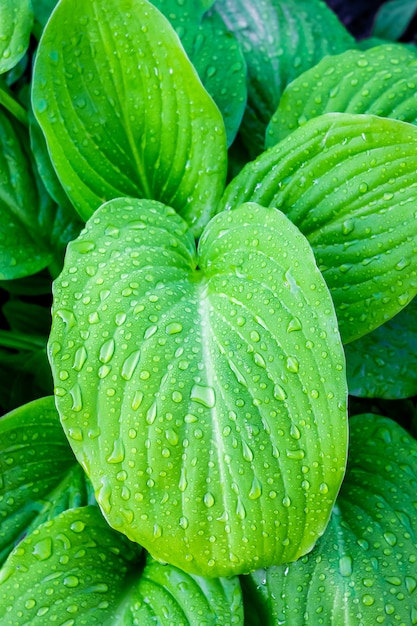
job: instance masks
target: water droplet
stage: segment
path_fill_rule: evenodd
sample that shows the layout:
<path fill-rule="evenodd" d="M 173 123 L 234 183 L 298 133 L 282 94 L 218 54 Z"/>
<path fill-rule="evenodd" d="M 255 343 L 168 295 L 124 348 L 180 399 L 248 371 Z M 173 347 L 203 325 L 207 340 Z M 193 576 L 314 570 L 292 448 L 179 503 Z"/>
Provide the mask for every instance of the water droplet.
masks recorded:
<path fill-rule="evenodd" d="M 68 436 L 72 439 L 76 441 L 83 441 L 83 431 L 78 427 L 73 427 L 68 429 Z"/>
<path fill-rule="evenodd" d="M 287 508 L 291 506 L 291 498 L 290 500 L 289 496 L 284 496 L 284 497 L 282 501 L 283 506 Z"/>
<path fill-rule="evenodd" d="M 397 542 L 397 539 L 396 535 L 390 532 L 385 532 L 384 535 L 384 537 L 387 543 L 391 546 L 395 546 Z"/>
<path fill-rule="evenodd" d="M 286 369 L 291 372 L 294 373 L 298 373 L 299 369 L 299 363 L 296 357 L 288 356 L 286 362 Z"/>
<path fill-rule="evenodd" d="M 102 509 L 103 509 L 104 513 L 109 514 L 111 510 L 111 484 L 109 480 L 106 476 L 101 476 L 100 481 L 101 485 L 95 493 L 98 502 Z"/>
<path fill-rule="evenodd" d="M 33 548 L 32 553 L 38 560 L 47 560 L 52 554 L 52 539 L 48 537 L 36 543 Z"/>
<path fill-rule="evenodd" d="M 400 271 L 408 267 L 411 263 L 411 259 L 407 258 L 403 258 L 395 265 L 395 269 L 398 271 Z"/>
<path fill-rule="evenodd" d="M 132 409 L 136 411 L 141 405 L 143 400 L 144 396 L 143 392 L 139 391 L 136 391 L 133 397 L 131 405 Z"/>
<path fill-rule="evenodd" d="M 178 404 L 182 402 L 183 398 L 182 393 L 179 391 L 174 391 L 171 395 L 172 401 Z"/>
<path fill-rule="evenodd" d="M 120 463 L 124 460 L 125 456 L 125 451 L 124 444 L 122 439 L 116 439 L 113 445 L 113 449 L 111 453 L 107 458 L 107 462 L 113 464 Z"/>
<path fill-rule="evenodd" d="M 367 606 L 371 606 L 374 604 L 375 600 L 373 596 L 369 594 L 365 594 L 362 598 L 362 600 L 363 604 Z"/>
<path fill-rule="evenodd" d="M 262 492 L 262 485 L 260 481 L 255 477 L 254 476 L 249 494 L 249 498 L 253 500 L 257 499 L 261 496 Z"/>
<path fill-rule="evenodd" d="M 78 348 L 74 356 L 73 367 L 74 370 L 80 372 L 87 359 L 87 352 L 84 346 L 80 346 L 82 347 Z"/>
<path fill-rule="evenodd" d="M 293 439 L 298 440 L 300 439 L 301 435 L 300 431 L 297 426 L 293 423 L 291 423 L 290 431 L 290 435 Z"/>
<path fill-rule="evenodd" d="M 365 194 L 368 190 L 368 184 L 366 182 L 362 182 L 359 187 L 359 191 L 361 194 Z"/>
<path fill-rule="evenodd" d="M 328 493 L 329 489 L 327 484 L 325 483 L 321 483 L 319 487 L 319 489 L 320 493 L 324 494 L 324 495 Z"/>
<path fill-rule="evenodd" d="M 213 494 L 209 492 L 208 492 L 204 495 L 203 500 L 203 501 L 205 505 L 207 508 L 211 508 L 214 505 L 215 501 Z"/>
<path fill-rule="evenodd" d="M 286 456 L 291 459 L 298 460 L 302 460 L 305 456 L 305 452 L 301 449 L 295 450 L 291 450 L 287 449 L 286 452 Z"/>
<path fill-rule="evenodd" d="M 77 382 L 70 390 L 70 394 L 72 398 L 72 407 L 71 407 L 73 411 L 77 412 L 81 411 L 83 407 L 81 389 Z"/>
<path fill-rule="evenodd" d="M 110 361 L 114 353 L 115 347 L 115 342 L 113 338 L 111 338 L 103 344 L 100 350 L 99 356 L 99 360 L 103 363 L 106 364 Z"/>
<path fill-rule="evenodd" d="M 75 316 L 73 312 L 69 310 L 65 309 L 61 309 L 56 312 L 56 316 L 58 316 L 63 321 L 67 328 L 67 330 L 69 330 L 77 325 L 77 321 Z"/>
<path fill-rule="evenodd" d="M 149 425 L 153 424 L 156 418 L 157 412 L 157 404 L 155 400 L 147 412 L 146 417 L 146 421 Z"/>
<path fill-rule="evenodd" d="M 183 329 L 182 325 L 180 323 L 176 322 L 172 322 L 166 326 L 165 331 L 167 334 L 172 335 L 180 333 Z"/>
<path fill-rule="evenodd" d="M 275 384 L 273 394 L 275 399 L 277 400 L 284 401 L 287 399 L 287 395 L 285 391 L 279 384 Z"/>
<path fill-rule="evenodd" d="M 352 565 L 352 559 L 350 556 L 344 555 L 339 560 L 339 568 L 340 574 L 344 577 L 351 576 L 353 570 Z"/>
<path fill-rule="evenodd" d="M 236 514 L 238 517 L 238 518 L 242 520 L 246 518 L 246 510 L 242 501 L 240 497 L 238 497 L 237 502 Z"/>
<path fill-rule="evenodd" d="M 251 449 L 245 441 L 242 441 L 242 450 L 244 459 L 249 462 L 253 461 L 254 456 L 252 451 Z"/>
<path fill-rule="evenodd" d="M 68 575 L 70 576 L 65 577 L 63 581 L 63 583 L 66 587 L 73 588 L 77 587 L 79 584 L 79 579 L 77 576 L 73 575 Z"/>
<path fill-rule="evenodd" d="M 131 379 L 140 359 L 140 351 L 138 350 L 129 355 L 123 364 L 121 374 L 122 378 L 127 381 Z"/>
<path fill-rule="evenodd" d="M 77 520 L 72 523 L 71 522 L 70 529 L 75 533 L 81 533 L 85 529 L 86 525 L 83 521 L 79 520 Z"/>
<path fill-rule="evenodd" d="M 287 327 L 287 331 L 288 333 L 296 331 L 302 330 L 302 325 L 300 320 L 296 317 L 294 317 L 289 323 Z"/>
<path fill-rule="evenodd" d="M 250 332 L 250 339 L 254 342 L 256 343 L 260 341 L 260 336 L 258 332 L 254 330 Z"/>
<path fill-rule="evenodd" d="M 407 292 L 398 296 L 397 300 L 400 306 L 406 306 L 408 303 L 410 299 L 409 293 Z"/>
<path fill-rule="evenodd" d="M 207 408 L 213 408 L 216 403 L 216 398 L 215 391 L 211 386 L 194 385 L 191 391 L 190 398 L 194 401 L 201 404 Z"/>
<path fill-rule="evenodd" d="M 183 493 L 186 489 L 188 485 L 188 483 L 186 477 L 186 470 L 183 466 L 181 469 L 179 484 L 179 490 Z"/>

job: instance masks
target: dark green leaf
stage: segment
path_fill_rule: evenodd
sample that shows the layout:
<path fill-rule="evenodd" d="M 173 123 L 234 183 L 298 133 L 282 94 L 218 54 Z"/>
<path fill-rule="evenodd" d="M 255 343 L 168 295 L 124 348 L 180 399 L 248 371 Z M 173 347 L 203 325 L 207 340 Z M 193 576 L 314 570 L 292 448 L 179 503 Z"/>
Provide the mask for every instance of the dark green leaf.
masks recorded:
<path fill-rule="evenodd" d="M 132 196 L 158 199 L 175 208 L 193 228 L 194 234 L 199 234 L 214 212 L 223 187 L 226 174 L 226 137 L 221 114 L 205 90 L 170 24 L 160 12 L 145 0 L 102 1 L 62 0 L 49 20 L 40 43 L 34 70 L 33 99 L 34 112 L 45 134 L 54 166 L 67 194 L 80 214 L 86 219 L 106 200 L 122 196 Z"/>
<path fill-rule="evenodd" d="M 351 418 L 351 446 L 347 473 L 330 522 L 325 533 L 312 552 L 295 563 L 256 572 L 245 580 L 246 601 L 261 618 L 262 626 L 302 626 L 312 624 L 362 626 L 374 624 L 401 624 L 408 626 L 417 622 L 417 514 L 417 442 L 393 421 L 379 416 L 363 414 Z"/>
<path fill-rule="evenodd" d="M 353 395 L 361 397 L 376 397 L 388 399 L 400 399 L 417 395 L 417 302 L 415 298 L 407 307 L 389 321 L 364 337 L 346 346 L 347 367 L 349 392 Z"/>
<path fill-rule="evenodd" d="M 382 4 L 376 16 L 373 28 L 373 35 L 388 40 L 398 40 L 405 32 L 417 10 L 417 0 L 391 0 Z"/>
<path fill-rule="evenodd" d="M 330 297 L 305 238 L 280 212 L 250 204 L 214 217 L 202 235 L 197 255 L 193 238 L 184 221 L 172 210 L 155 201 L 120 199 L 104 204 L 89 221 L 83 234 L 69 245 L 63 273 L 55 283 L 53 324 L 49 348 L 62 422 L 76 455 L 92 480 L 99 503 L 110 524 L 146 547 L 155 556 L 193 573 L 216 576 L 249 571 L 262 564 L 294 560 L 310 549 L 325 527 L 344 472 L 346 449 L 346 390 L 343 353 Z"/>
<path fill-rule="evenodd" d="M 216 103 L 222 113 L 227 133 L 228 145 L 232 143 L 239 128 L 245 108 L 247 95 L 246 78 L 246 64 L 239 44 L 233 34 L 228 31 L 221 17 L 214 11 L 209 9 L 214 2 L 207 3 L 190 0 L 180 3 L 176 0 L 153 0 L 153 4 L 168 18 L 179 36 L 186 51 L 197 71 L 203 84 Z"/>
<path fill-rule="evenodd" d="M 312 118 L 331 112 L 367 113 L 417 124 L 417 101 L 415 97 L 417 66 L 417 51 L 399 44 L 391 44 L 376 47 L 363 52 L 351 50 L 339 55 L 325 57 L 318 65 L 305 72 L 287 87 L 273 116 L 267 130 L 266 143 L 268 147 L 272 146 Z"/>
<path fill-rule="evenodd" d="M 218 0 L 215 6 L 227 25 L 241 43 L 248 67 L 248 105 L 242 129 L 245 141 L 253 155 L 259 154 L 264 148 L 266 127 L 277 107 L 282 93 L 289 83 L 328 54 L 335 54 L 354 46 L 354 40 L 326 5 L 320 0 L 240 0 Z"/>
<path fill-rule="evenodd" d="M 13 547 L 32 529 L 68 508 L 85 504 L 87 496 L 85 478 L 72 453 L 61 427 L 53 398 L 47 397 L 27 404 L 9 413 L 0 419 L 0 561 L 4 561 Z"/>
<path fill-rule="evenodd" d="M 28 47 L 30 34 L 33 22 L 33 14 L 31 0 L 3 0 L 0 4 L 0 74 L 9 70 L 15 66 L 24 55 Z"/>
<path fill-rule="evenodd" d="M 30 303 L 16 298 L 6 302 L 2 309 L 4 315 L 11 329 L 11 330 L 32 335 L 38 335 L 46 337 L 49 333 L 51 320 L 50 309 L 34 303 Z"/>
<path fill-rule="evenodd" d="M 330 113 L 311 120 L 245 167 L 227 189 L 220 207 L 233 208 L 249 201 L 280 209 L 293 221 L 309 240 L 332 295 L 343 340 L 347 343 L 368 333 L 395 315 L 410 302 L 417 292 L 417 175 L 417 128 L 410 124 L 369 115 Z"/>
<path fill-rule="evenodd" d="M 53 386 L 52 377 L 46 353 L 46 348 L 33 349 L 29 350 L 23 350 L 13 353 L 8 350 L 0 349 L 0 405 L 4 411 L 9 411 L 18 407 L 27 402 L 49 395 L 53 393 Z"/>

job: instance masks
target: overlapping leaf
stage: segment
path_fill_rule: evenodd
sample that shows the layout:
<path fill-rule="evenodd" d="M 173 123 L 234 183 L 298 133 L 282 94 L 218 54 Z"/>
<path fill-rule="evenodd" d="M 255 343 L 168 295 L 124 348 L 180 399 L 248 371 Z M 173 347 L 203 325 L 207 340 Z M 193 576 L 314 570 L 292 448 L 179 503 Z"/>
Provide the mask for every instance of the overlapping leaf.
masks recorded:
<path fill-rule="evenodd" d="M 417 50 L 396 44 L 378 46 L 365 51 L 351 50 L 339 55 L 325 57 L 314 67 L 305 72 L 291 83 L 285 90 L 267 129 L 266 144 L 268 148 L 283 139 L 291 132 L 311 118 L 331 112 L 367 113 L 417 124 L 417 102 L 415 96 L 417 81 Z"/>
<path fill-rule="evenodd" d="M 195 234 L 199 234 L 213 213 L 222 190 L 226 173 L 226 143 L 224 126 L 221 114 L 205 90 L 170 24 L 158 10 L 145 0 L 124 0 L 123 5 L 115 0 L 84 2 L 80 0 L 62 0 L 50 18 L 41 40 L 34 71 L 33 104 L 35 114 L 45 134 L 54 166 L 67 194 L 81 215 L 86 219 L 106 200 L 122 196 L 154 198 L 174 207 L 190 224 Z"/>
<path fill-rule="evenodd" d="M 237 578 L 210 581 L 188 575 L 176 568 L 156 563 L 150 558 L 144 568 L 141 559 L 141 548 L 110 528 L 101 515 L 97 507 L 90 506 L 69 510 L 41 526 L 23 540 L 10 556 L 0 572 L 0 618 L 3 626 L 22 626 L 29 623 L 34 626 L 43 626 L 47 622 L 65 624 L 86 624 L 90 626 L 140 624 L 144 626 L 153 626 L 156 622 L 162 626 L 191 626 L 244 625 L 240 584 Z"/>
<path fill-rule="evenodd" d="M 15 66 L 23 56 L 28 48 L 30 35 L 33 22 L 33 13 L 31 0 L 3 0 L 0 4 L 0 74 L 9 70 Z"/>
<path fill-rule="evenodd" d="M 256 572 L 245 580 L 248 624 L 299 626 L 314 624 L 361 626 L 366 624 L 415 624 L 417 619 L 417 523 L 416 519 L 417 442 L 392 420 L 368 414 L 351 417 L 351 446 L 347 473 L 330 522 L 325 533 L 312 552 L 295 563 Z"/>
<path fill-rule="evenodd" d="M 245 108 L 247 95 L 246 76 L 246 64 L 239 44 L 233 35 L 227 29 L 221 17 L 215 11 L 210 10 L 215 1 L 199 2 L 191 0 L 179 3 L 175 0 L 153 0 L 153 4 L 168 18 L 179 36 L 188 55 L 208 92 L 213 98 L 222 113 L 227 133 L 228 146 L 232 143 L 239 128 Z"/>
<path fill-rule="evenodd" d="M 324 529 L 344 472 L 346 449 L 346 390 L 344 360 L 330 296 L 304 237 L 280 212 L 251 204 L 215 217 L 201 236 L 198 255 L 191 232 L 175 212 L 154 201 L 119 199 L 103 205 L 87 224 L 85 232 L 69 246 L 64 271 L 54 285 L 54 313 L 49 349 L 62 423 L 77 456 L 91 478 L 100 505 L 109 523 L 146 547 L 155 556 L 196 574 L 216 576 L 254 570 L 258 565 L 295 559 L 310 549 Z"/>
<path fill-rule="evenodd" d="M 32 529 L 68 508 L 85 504 L 87 499 L 86 483 L 82 469 L 77 463 L 62 430 L 52 396 L 26 404 L 2 417 L 0 423 L 0 562 L 4 561 L 13 547 Z"/>
<path fill-rule="evenodd" d="M 311 120 L 243 169 L 226 190 L 222 204 L 223 208 L 235 208 L 243 202 L 251 201 L 280 209 L 293 221 L 309 240 L 332 295 L 343 339 L 347 343 L 368 333 L 392 317 L 408 304 L 417 292 L 417 222 L 415 217 L 417 208 L 417 128 L 410 124 L 369 115 L 330 113 Z"/>
<path fill-rule="evenodd" d="M 259 0 L 255 3 L 250 0 L 217 0 L 215 7 L 241 44 L 246 59 L 248 70 L 248 105 L 242 130 L 245 141 L 254 155 L 259 154 L 264 148 L 266 127 L 275 111 L 282 93 L 287 85 L 298 76 L 328 54 L 335 54 L 354 46 L 354 40 L 327 6 L 319 0 Z"/>
<path fill-rule="evenodd" d="M 417 302 L 415 298 L 407 307 L 389 321 L 368 335 L 346 346 L 346 353 L 349 391 L 352 395 L 362 397 L 377 397 L 387 399 L 396 399 L 407 398 L 417 395 Z"/>

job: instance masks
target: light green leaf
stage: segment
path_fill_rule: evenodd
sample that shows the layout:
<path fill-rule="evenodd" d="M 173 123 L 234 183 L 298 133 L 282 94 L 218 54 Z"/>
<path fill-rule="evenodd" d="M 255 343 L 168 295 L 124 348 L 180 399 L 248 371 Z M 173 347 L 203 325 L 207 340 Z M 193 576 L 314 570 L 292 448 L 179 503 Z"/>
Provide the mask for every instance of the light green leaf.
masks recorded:
<path fill-rule="evenodd" d="M 0 4 L 0 74 L 9 70 L 15 66 L 24 55 L 29 45 L 30 34 L 33 22 L 33 14 L 31 0 L 3 0 Z"/>
<path fill-rule="evenodd" d="M 239 44 L 234 36 L 228 30 L 219 14 L 210 9 L 214 2 L 204 3 L 188 0 L 180 4 L 175 0 L 153 0 L 153 4 L 168 18 L 178 35 L 190 59 L 197 71 L 204 86 L 212 97 L 222 113 L 226 129 L 228 146 L 232 144 L 241 123 L 247 99 L 246 72 L 246 64 Z"/>
<path fill-rule="evenodd" d="M 0 423 L 0 562 L 4 561 L 13 547 L 32 529 L 68 508 L 84 504 L 87 499 L 86 483 L 83 472 L 77 463 L 62 430 L 52 396 L 24 405 L 2 417 Z"/>
<path fill-rule="evenodd" d="M 0 207 L 2 218 L 0 229 L 0 278 L 9 280 L 22 277 L 36 272 L 47 266 L 53 256 L 47 247 L 39 234 L 40 229 L 39 198 L 30 161 L 22 142 L 20 127 L 4 111 L 0 110 Z"/>
<path fill-rule="evenodd" d="M 67 511 L 41 526 L 21 542 L 0 571 L 0 616 L 2 626 L 44 626 L 46 621 L 69 626 L 77 624 L 120 626 L 139 624 L 143 626 L 199 626 L 203 623 L 209 626 L 243 626 L 243 612 L 239 578 L 207 580 L 188 575 L 174 567 L 155 563 L 149 556 L 144 568 L 141 560 L 141 548 L 110 528 L 96 507 L 84 507 Z"/>
<path fill-rule="evenodd" d="M 373 28 L 373 35 L 388 40 L 398 40 L 405 32 L 417 10 L 417 0 L 391 0 L 382 4 L 379 9 L 376 16 Z"/>
<path fill-rule="evenodd" d="M 346 389 L 343 354 L 330 296 L 304 236 L 279 212 L 250 204 L 214 217 L 201 237 L 197 255 L 191 231 L 174 211 L 154 201 L 119 199 L 103 205 L 87 224 L 85 232 L 69 245 L 63 272 L 54 285 L 53 323 L 49 347 L 60 417 L 73 449 L 93 483 L 99 504 L 110 524 L 147 548 L 152 555 L 198 575 L 220 576 L 253 570 L 257 565 L 296 559 L 311 548 L 325 527 L 344 472 L 346 452 Z"/>
<path fill-rule="evenodd" d="M 387 399 L 398 399 L 411 397 L 417 395 L 417 300 L 413 299 L 411 303 L 389 321 L 368 335 L 346 346 L 346 353 L 349 391 L 352 395 L 362 397 L 377 397 Z"/>
<path fill-rule="evenodd" d="M 102 1 L 62 0 L 49 20 L 40 43 L 34 70 L 33 93 L 34 112 L 44 132 L 54 166 L 67 194 L 82 217 L 86 219 L 106 200 L 122 196 L 131 196 L 157 199 L 175 208 L 192 227 L 194 234 L 198 235 L 213 213 L 223 189 L 226 172 L 226 140 L 222 116 L 202 85 L 170 24 L 159 11 L 145 0 Z"/>
<path fill-rule="evenodd" d="M 347 473 L 329 525 L 313 551 L 295 563 L 257 572 L 243 581 L 246 601 L 261 618 L 263 626 L 283 625 L 290 626 L 321 623 L 327 626 L 362 626 L 370 624 L 415 624 L 417 619 L 417 518 L 416 514 L 417 456 L 417 441 L 393 421 L 376 415 L 364 414 L 351 418 L 350 454 Z"/>
<path fill-rule="evenodd" d="M 249 201 L 280 209 L 293 221 L 308 239 L 333 298 L 343 340 L 347 343 L 370 332 L 395 315 L 410 302 L 417 292 L 417 223 L 415 216 L 417 209 L 417 128 L 410 124 L 369 115 L 330 113 L 311 120 L 243 169 L 226 190 L 220 208 L 232 208 Z"/>
<path fill-rule="evenodd" d="M 310 119 L 329 112 L 367 113 L 417 124 L 417 101 L 415 97 L 417 69 L 417 51 L 399 44 L 391 44 L 376 47 L 365 51 L 351 50 L 339 55 L 325 57 L 316 66 L 305 72 L 286 88 L 268 127 L 266 141 L 267 147 L 273 146 Z"/>
<path fill-rule="evenodd" d="M 354 46 L 354 40 L 325 3 L 320 0 L 259 0 L 255 3 L 251 0 L 217 0 L 215 7 L 241 44 L 246 59 L 248 70 L 248 105 L 241 131 L 247 145 L 254 157 L 264 149 L 266 127 L 277 107 L 283 91 L 289 83 L 328 54 L 335 54 Z"/>

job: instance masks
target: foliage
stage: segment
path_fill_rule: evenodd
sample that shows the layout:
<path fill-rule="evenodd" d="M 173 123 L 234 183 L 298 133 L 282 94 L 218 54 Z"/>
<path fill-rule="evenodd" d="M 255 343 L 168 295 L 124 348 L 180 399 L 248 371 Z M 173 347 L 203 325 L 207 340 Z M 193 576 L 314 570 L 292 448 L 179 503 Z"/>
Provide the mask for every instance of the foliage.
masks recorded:
<path fill-rule="evenodd" d="M 58 0 L 3 2 L 0 56 L 0 200 L 1 204 L 0 279 L 5 299 L 0 344 L 1 402 L 6 413 L 0 420 L 0 621 L 6 625 L 156 624 L 212 625 L 417 624 L 417 478 L 415 342 L 417 279 L 416 105 L 417 54 L 413 46 L 373 39 L 358 44 L 322 0 L 263 0 L 255 5 L 245 0 Z M 402 33 L 412 15 L 402 15 Z"/>

